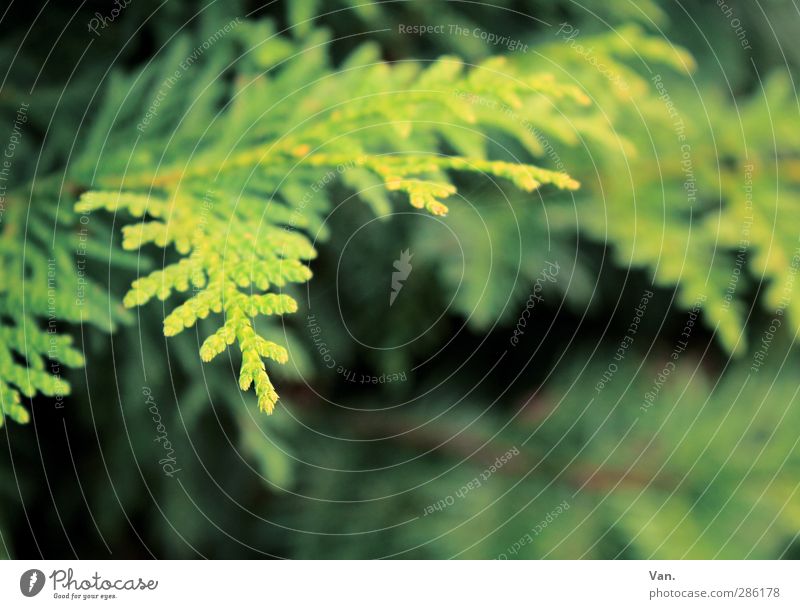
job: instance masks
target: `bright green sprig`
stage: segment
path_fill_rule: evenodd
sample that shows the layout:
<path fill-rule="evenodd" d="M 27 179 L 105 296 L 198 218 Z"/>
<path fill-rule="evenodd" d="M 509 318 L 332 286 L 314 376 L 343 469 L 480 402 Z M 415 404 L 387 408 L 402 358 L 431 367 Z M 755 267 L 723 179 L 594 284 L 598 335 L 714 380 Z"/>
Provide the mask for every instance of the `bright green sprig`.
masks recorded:
<path fill-rule="evenodd" d="M 307 234 L 325 238 L 324 217 L 329 207 L 327 184 L 336 179 L 363 192 L 360 196 L 380 212 L 388 211 L 391 193 L 404 193 L 413 206 L 441 216 L 449 210 L 442 201 L 456 194 L 451 172 L 483 173 L 508 180 L 527 193 L 547 184 L 570 191 L 579 186 L 569 175 L 529 164 L 487 159 L 490 128 L 521 140 L 527 148 L 535 147 L 525 129 L 498 119 L 513 108 L 546 131 L 550 115 L 535 108 L 536 99 L 579 108 L 589 100 L 575 84 L 561 84 L 545 72 L 520 70 L 502 58 L 493 58 L 471 68 L 451 56 L 432 62 L 382 62 L 373 46 L 364 45 L 337 70 L 330 68 L 316 46 L 309 50 L 319 61 L 313 62 L 298 45 L 296 59 L 283 48 L 277 56 L 286 60 L 281 69 L 265 71 L 260 56 L 253 71 L 244 60 L 234 81 L 235 93 L 225 111 L 200 130 L 190 121 L 182 123 L 167 143 L 202 141 L 189 161 L 167 149 L 157 170 L 145 148 L 128 163 L 108 162 L 123 171 L 105 171 L 98 180 L 103 189 L 82 194 L 77 211 L 123 211 L 140 220 L 123 227 L 122 248 L 133 251 L 149 245 L 175 250 L 179 259 L 135 280 L 123 301 L 128 308 L 178 296 L 183 299 L 164 318 L 164 335 L 173 336 L 216 314 L 222 316 L 221 325 L 201 343 L 200 357 L 207 362 L 237 343 L 242 359 L 238 385 L 244 390 L 254 386 L 261 409 L 271 413 L 279 397 L 268 377 L 264 360 L 287 361 L 287 350 L 257 334 L 255 319 L 295 313 L 298 304 L 285 292 L 290 284 L 307 282 L 312 276 L 308 264 L 317 254 Z M 192 101 L 191 113 L 215 116 L 218 94 Z M 148 136 L 162 148 L 166 142 L 155 128 Z M 458 154 L 442 154 L 442 142 L 450 143 Z M 220 79 L 209 83 L 209 90 L 222 86 Z"/>

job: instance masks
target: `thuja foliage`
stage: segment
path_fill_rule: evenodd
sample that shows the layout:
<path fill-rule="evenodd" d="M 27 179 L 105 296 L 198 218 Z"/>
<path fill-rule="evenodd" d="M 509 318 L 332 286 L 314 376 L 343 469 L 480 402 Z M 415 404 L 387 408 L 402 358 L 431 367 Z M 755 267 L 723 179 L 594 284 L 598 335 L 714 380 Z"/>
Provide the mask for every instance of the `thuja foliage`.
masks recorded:
<path fill-rule="evenodd" d="M 576 230 L 610 247 L 621 265 L 649 268 L 657 284 L 678 287 L 679 302 L 688 308 L 702 294 L 707 319 L 730 351 L 743 350 L 743 301 L 752 286 L 765 287 L 765 304 L 799 323 L 793 296 L 796 243 L 782 218 L 792 213 L 791 198 L 776 198 L 787 187 L 799 142 L 793 129 L 790 89 L 785 79 L 770 78 L 748 104 L 735 106 L 719 96 L 713 114 L 704 110 L 714 91 L 692 96 L 693 59 L 684 51 L 631 25 L 609 34 L 579 38 L 568 28 L 540 41 L 536 53 L 513 58 L 487 57 L 468 67 L 452 55 L 432 62 L 381 62 L 377 46 L 364 43 L 337 67 L 328 60 L 325 31 L 302 27 L 290 38 L 277 34 L 271 24 L 234 20 L 203 38 L 178 38 L 138 73 L 111 75 L 82 152 L 67 172 L 82 195 L 76 209 L 82 215 L 100 208 L 138 218 L 123 229 L 122 248 L 135 251 L 150 244 L 165 250 L 162 267 L 136 280 L 122 302 L 129 308 L 157 299 L 177 303 L 164 318 L 164 333 L 171 337 L 209 316 L 222 317 L 216 331 L 203 339 L 199 355 L 208 362 L 236 342 L 241 354 L 240 387 L 254 386 L 262 409 L 270 412 L 278 399 L 263 360 L 287 361 L 286 348 L 265 336 L 276 334 L 258 320 L 296 311 L 290 285 L 310 280 L 309 261 L 317 255 L 313 242 L 327 237 L 328 183 L 337 178 L 382 216 L 405 196 L 413 206 L 440 215 L 455 207 L 448 221 L 471 245 L 464 252 L 471 269 L 482 269 L 489 282 L 468 281 L 453 304 L 483 329 L 498 317 L 507 319 L 546 259 L 568 261 L 569 280 L 557 285 L 580 308 L 592 299 L 593 261 L 574 259 Z M 60 396 L 68 391 L 59 367 L 80 365 L 80 356 L 57 331 L 58 322 L 92 321 L 110 330 L 120 314 L 67 256 L 45 256 L 35 242 L 52 243 L 54 253 L 74 251 L 76 238 L 91 252 L 101 249 L 73 216 L 71 191 L 41 184 L 30 190 L 29 215 L 21 204 L 5 223 L 6 235 L 32 233 L 23 251 L 7 239 L 8 269 L 4 312 L 24 310 L 24 319 L 4 314 L 3 412 L 26 421 L 19 394 Z M 460 285 L 462 258 L 447 254 L 425 225 L 415 236 L 418 259 L 438 259 L 435 271 L 444 285 Z M 468 173 L 502 179 L 468 201 L 458 201 L 454 178 Z M 517 234 L 518 248 L 494 248 L 490 236 Z M 502 186 L 504 179 L 524 193 L 554 185 L 537 198 L 515 194 Z M 586 68 L 590 61 L 608 67 L 606 72 Z M 779 168 L 780 183 L 769 178 Z"/>
<path fill-rule="evenodd" d="M 68 324 L 86 324 L 109 332 L 126 317 L 125 312 L 109 300 L 107 291 L 89 277 L 88 267 L 92 260 L 103 259 L 101 229 L 97 227 L 90 231 L 85 216 L 82 220 L 70 209 L 50 204 L 59 200 L 60 184 L 50 180 L 6 196 L 7 207 L 4 211 L 0 255 L 3 271 L 0 278 L 0 426 L 6 416 L 20 424 L 29 421 L 29 414 L 22 401 L 40 394 L 54 398 L 56 407 L 63 407 L 63 398 L 71 391 L 65 376 L 68 368 L 80 367 L 85 362 L 82 353 L 74 346 L 72 337 L 64 332 Z"/>
<path fill-rule="evenodd" d="M 746 353 L 745 321 L 752 313 L 748 300 L 753 289 L 760 295 L 760 305 L 768 314 L 785 316 L 792 332 L 800 328 L 800 310 L 795 288 L 798 265 L 798 244 L 790 219 L 796 211 L 796 171 L 792 169 L 800 141 L 790 126 L 798 109 L 787 75 L 776 75 L 766 78 L 755 92 L 731 102 L 721 91 L 711 89 L 700 97 L 690 83 L 656 75 L 652 79 L 658 97 L 646 111 L 651 130 L 638 134 L 643 148 L 655 139 L 657 149 L 634 162 L 631 169 L 641 178 L 635 194 L 619 181 L 608 181 L 609 234 L 616 246 L 616 258 L 649 268 L 657 284 L 678 286 L 679 301 L 688 308 L 699 295 L 706 296 L 704 309 L 708 325 L 715 330 L 724 347 L 739 354 Z M 624 214 L 636 213 L 636 231 L 625 231 L 621 225 Z M 586 226 L 598 236 L 597 225 L 589 221 Z M 638 204 L 642 201 L 660 201 L 658 205 Z M 663 251 L 674 252 L 674 256 L 664 256 Z"/>
<path fill-rule="evenodd" d="M 14 160 L 14 174 L 39 161 L 58 178 L 21 183 L 7 198 L 2 224 L 2 406 L 17 421 L 66 393 L 65 369 L 80 364 L 84 341 L 127 317 L 121 307 L 142 304 L 139 336 L 127 330 L 115 344 L 139 340 L 143 358 L 117 358 L 113 379 L 91 364 L 103 349 L 84 349 L 93 394 L 121 395 L 119 407 L 86 408 L 74 397 L 69 430 L 125 430 L 129 442 L 101 442 L 109 480 L 83 474 L 97 464 L 83 452 L 77 466 L 100 530 L 136 552 L 122 515 L 134 515 L 143 555 L 240 557 L 244 551 L 306 557 L 790 557 L 798 528 L 794 356 L 771 341 L 758 353 L 727 364 L 723 352 L 703 345 L 701 328 L 656 398 L 647 398 L 673 346 L 644 337 L 663 317 L 649 309 L 636 342 L 609 381 L 613 353 L 592 343 L 592 324 L 575 324 L 556 298 L 609 324 L 603 340 L 622 337 L 638 295 L 625 293 L 611 321 L 604 290 L 619 298 L 621 282 L 657 292 L 670 324 L 703 293 L 703 319 L 728 351 L 744 351 L 743 323 L 764 311 L 748 310 L 753 298 L 786 328 L 795 322 L 793 221 L 797 139 L 791 82 L 765 72 L 750 87 L 702 72 L 715 57 L 696 45 L 724 32 L 714 3 L 695 40 L 676 27 L 702 64 L 660 37 L 675 3 L 553 2 L 546 6 L 521 3 L 287 2 L 289 31 L 219 15 L 217 2 L 184 29 L 195 8 L 170 2 L 149 24 L 157 57 L 118 62 L 105 46 L 115 37 L 134 40 L 151 9 L 135 2 L 94 44 L 65 91 L 58 77 L 43 95 L 40 78 L 35 107 Z M 299 287 L 314 270 L 323 284 L 347 231 L 330 232 L 328 211 L 343 201 L 358 220 L 422 204 L 425 213 L 449 210 L 440 222 L 402 215 L 371 235 L 337 296 L 357 300 L 357 324 L 389 343 L 455 295 L 450 316 L 408 347 L 371 354 L 364 371 L 409 370 L 468 317 L 479 337 L 507 346 L 514 324 L 549 262 L 561 265 L 533 318 L 550 329 L 534 328 L 467 399 L 456 382 L 420 400 L 418 392 L 479 340 L 404 384 L 368 387 L 323 378 L 314 352 L 279 325 L 277 315 L 304 306 Z M 36 480 L 33 466 L 24 479 L 7 474 L 0 489 L 0 548 L 7 530 L 21 549 L 19 500 L 44 513 L 53 493 L 68 519 L 83 513 L 82 492 Z M 246 351 L 244 381 L 261 386 L 262 408 L 271 408 L 274 381 L 289 407 L 264 420 L 235 391 L 220 363 L 201 369 L 201 361 L 228 347 L 228 339 Z M 139 401 L 144 368 L 181 467 L 182 494 L 161 471 L 149 413 Z M 414 274 L 386 318 L 391 254 L 413 251 Z M 386 24 L 444 22 L 465 26 L 468 36 L 410 37 Z M 332 322 L 324 330 L 347 366 L 364 354 Z M 487 25 L 530 46 L 518 54 L 472 35 Z M 14 116 L 29 85 L 2 89 L 0 107 Z M 727 77 L 749 65 L 728 50 L 719 56 Z M 314 314 L 338 320 L 337 301 L 314 302 Z M 404 407 L 369 414 L 349 407 L 401 402 Z M 19 446 L 39 462 L 43 448 L 22 434 Z M 486 466 L 511 450 L 513 457 L 484 481 Z M 86 42 L 82 26 L 74 59 L 48 65 L 73 68 Z M 348 409 L 328 408 L 323 398 L 342 391 Z M 262 358 L 284 359 L 286 346 L 293 365 L 263 368 Z M 549 168 L 565 189 L 538 178 L 535 168 Z M 514 369 L 530 348 L 538 353 L 518 378 Z M 169 367 L 161 360 L 163 318 L 170 351 Z M 434 227 L 453 229 L 464 255 Z M 141 68 L 107 71 L 100 58 Z M 57 528 L 62 514 L 28 520 Z M 3 38 L 0 53 L 10 61 L 18 49 Z M 40 154 L 23 146 L 48 132 Z M 313 392 L 296 382 L 315 371 Z M 469 374 L 483 380 L 487 369 L 479 361 Z M 382 50 L 355 42 L 366 37 L 383 43 Z M 571 329 L 581 336 L 560 356 Z M 106 551 L 90 533 L 79 542 Z M 246 511 L 230 519 L 231 498 Z M 316 26 L 333 26 L 333 44 Z M 30 59 L 23 71 L 36 74 L 40 66 Z M 753 330 L 753 344 L 772 339 Z M 545 186 L 530 192 L 529 176 Z M 47 129 L 63 97 L 65 108 Z M 139 273 L 128 294 L 129 272 Z"/>
<path fill-rule="evenodd" d="M 481 330 L 500 320 L 508 322 L 546 260 L 558 259 L 567 270 L 566 279 L 550 287 L 565 293 L 566 301 L 583 312 L 602 288 L 597 282 L 603 267 L 590 257 L 576 257 L 577 245 L 597 244 L 611 255 L 602 265 L 643 270 L 653 284 L 676 292 L 676 304 L 689 310 L 700 298 L 706 323 L 726 350 L 741 356 L 748 350 L 744 321 L 753 314 L 752 293 L 758 294 L 757 306 L 793 331 L 800 329 L 800 301 L 796 296 L 799 245 L 791 220 L 796 213 L 798 134 L 791 126 L 796 122 L 797 104 L 788 74 L 765 75 L 753 92 L 733 99 L 724 90 L 695 81 L 695 61 L 685 50 L 644 33 L 639 27 L 628 25 L 600 35 L 583 35 L 571 26 L 547 36 L 539 47 L 541 62 L 554 61 L 563 71 L 579 75 L 580 86 L 602 112 L 581 120 L 570 116 L 568 128 L 547 132 L 534 121 L 539 109 L 500 108 L 506 119 L 529 131 L 541 145 L 534 158 L 566 166 L 583 187 L 568 197 L 549 192 L 535 205 L 523 204 L 518 196 L 483 186 L 475 210 L 459 210 L 450 220 L 456 231 L 473 245 L 466 254 L 482 278 L 459 291 L 455 304 Z M 430 237 L 430 227 L 423 227 L 416 239 L 416 249 L 437 260 L 435 270 L 443 284 L 453 289 L 460 284 L 462 260 Z M 515 248 L 498 248 L 495 235 L 514 241 Z M 534 66 L 537 60 L 526 56 L 515 60 Z M 604 65 L 604 71 L 588 69 L 587 64 Z"/>
<path fill-rule="evenodd" d="M 462 252 L 452 252 L 432 236 L 431 226 L 424 226 L 415 237 L 415 248 L 424 254 L 419 258 L 437 261 L 434 270 L 442 284 L 457 292 L 454 304 L 478 330 L 484 331 L 499 321 L 509 324 L 547 261 L 557 261 L 565 271 L 547 290 L 559 291 L 580 312 L 591 306 L 601 269 L 593 257 L 579 254 L 592 242 L 615 251 L 637 235 L 637 244 L 653 242 L 654 233 L 640 234 L 640 226 L 628 220 L 645 207 L 644 213 L 661 214 L 649 191 L 659 186 L 653 183 L 643 156 L 651 163 L 645 139 L 649 130 L 669 127 L 669 118 L 659 105 L 658 94 L 643 74 L 659 70 L 686 80 L 696 64 L 688 51 L 629 24 L 609 34 L 578 36 L 578 28 L 565 26 L 562 33 L 548 32 L 532 56 L 514 57 L 512 61 L 534 67 L 555 64 L 565 77 L 570 74 L 593 103 L 582 116 L 566 115 L 543 103 L 518 108 L 471 98 L 478 110 L 526 134 L 527 151 L 539 162 L 567 168 L 583 185 L 578 191 L 565 196 L 557 192 L 545 192 L 537 201 L 487 183 L 475 187 L 474 207 L 457 210 L 448 221 L 460 238 L 471 245 L 462 254 L 477 279 L 461 287 Z M 681 192 L 670 193 L 664 205 L 679 207 Z M 645 119 L 636 118 L 643 108 L 654 108 Z M 640 163 L 645 167 L 634 174 L 629 165 Z M 676 223 L 668 230 L 681 233 L 685 227 Z M 633 264 L 619 256 L 622 269 Z M 672 148 L 661 151 L 665 156 L 673 154 Z M 647 190 L 647 196 L 639 196 L 639 189 Z M 593 66 L 602 64 L 603 72 Z"/>
<path fill-rule="evenodd" d="M 101 209 L 140 218 L 123 229 L 122 247 L 131 251 L 150 245 L 172 250 L 176 256 L 161 268 L 135 281 L 123 301 L 128 308 L 154 300 L 181 299 L 164 319 L 164 334 L 172 337 L 211 315 L 221 315 L 219 327 L 201 343 L 200 356 L 208 362 L 235 343 L 241 352 L 240 388 L 255 387 L 261 409 L 271 413 L 278 399 L 263 359 L 286 362 L 287 351 L 260 332 L 257 319 L 296 312 L 298 302 L 286 291 L 288 284 L 305 282 L 312 276 L 307 263 L 316 256 L 314 241 L 325 236 L 326 184 L 338 176 L 379 214 L 386 214 L 401 194 L 415 207 L 442 216 L 457 199 L 453 173 L 476 173 L 506 180 L 525 193 L 547 186 L 573 191 L 580 185 L 564 171 L 489 156 L 486 129 L 489 125 L 534 148 L 539 145 L 514 123 L 476 110 L 474 98 L 515 108 L 548 107 L 551 113 L 580 113 L 589 100 L 575 84 L 561 83 L 543 69 L 523 69 L 498 56 L 469 67 L 453 56 L 428 63 L 407 61 L 391 64 L 380 60 L 376 47 L 364 44 L 335 69 L 325 57 L 325 33 L 313 32 L 301 45 L 273 35 L 270 24 L 237 23 L 229 35 L 242 41 L 263 41 L 248 47 L 249 56 L 227 68 L 225 53 L 216 50 L 194 69 L 204 76 L 192 80 L 192 96 L 169 91 L 182 76 L 175 68 L 191 49 L 178 43 L 168 55 L 143 72 L 114 79 L 103 114 L 114 117 L 97 130 L 108 133 L 108 153 L 101 156 L 93 188 L 82 195 L 76 209 L 82 214 Z M 113 146 L 117 141 L 135 141 L 132 149 L 118 156 Z M 159 102 L 142 118 L 140 109 L 156 98 Z"/>
<path fill-rule="evenodd" d="M 635 132 L 623 126 L 622 131 L 634 140 L 639 154 L 630 162 L 630 175 L 636 178 L 634 186 L 619 172 L 604 180 L 604 207 L 586 205 L 585 231 L 595 238 L 612 242 L 616 260 L 621 264 L 644 267 L 657 285 L 677 287 L 678 302 L 687 309 L 702 295 L 706 322 L 726 349 L 740 355 L 746 353 L 745 320 L 751 316 L 750 293 L 759 293 L 759 306 L 768 314 L 786 318 L 786 327 L 795 333 L 800 327 L 800 300 L 797 296 L 795 279 L 800 261 L 797 236 L 791 220 L 797 213 L 797 174 L 794 160 L 800 150 L 800 140 L 793 125 L 797 110 L 795 95 L 787 74 L 767 76 L 753 93 L 733 101 L 713 87 L 699 95 L 690 81 L 656 73 L 650 79 L 655 98 L 639 105 L 645 122 Z"/>

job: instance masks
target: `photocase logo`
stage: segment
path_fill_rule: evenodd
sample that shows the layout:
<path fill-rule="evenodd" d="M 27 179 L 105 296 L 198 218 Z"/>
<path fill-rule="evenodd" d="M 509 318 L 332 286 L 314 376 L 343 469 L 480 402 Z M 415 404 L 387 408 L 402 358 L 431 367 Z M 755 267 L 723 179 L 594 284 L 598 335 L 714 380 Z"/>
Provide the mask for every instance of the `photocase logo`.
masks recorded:
<path fill-rule="evenodd" d="M 22 594 L 27 597 L 32 597 L 37 595 L 43 589 L 45 582 L 45 576 L 43 572 L 37 569 L 31 569 L 24 572 L 20 578 L 20 589 Z"/>
<path fill-rule="evenodd" d="M 409 262 L 414 255 L 409 253 L 409 249 L 400 252 L 400 258 L 394 261 L 393 266 L 397 271 L 392 273 L 391 291 L 389 301 L 390 308 L 392 306 L 396 298 L 403 287 L 403 282 L 407 280 L 412 270 L 412 266 Z"/>

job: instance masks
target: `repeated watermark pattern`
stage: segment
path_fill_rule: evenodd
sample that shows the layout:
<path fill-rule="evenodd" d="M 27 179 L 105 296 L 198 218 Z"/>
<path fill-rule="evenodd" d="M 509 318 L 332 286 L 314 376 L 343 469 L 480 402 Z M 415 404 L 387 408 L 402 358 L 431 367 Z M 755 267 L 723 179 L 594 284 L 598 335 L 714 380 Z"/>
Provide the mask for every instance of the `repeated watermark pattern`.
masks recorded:
<path fill-rule="evenodd" d="M 50 361 L 49 366 L 51 375 L 57 380 L 61 381 L 61 365 L 59 359 L 60 352 L 58 339 L 57 306 L 57 262 L 54 258 L 49 258 L 47 264 L 47 323 L 48 345 L 47 356 Z M 61 393 L 57 393 L 54 397 L 54 408 L 60 409 L 64 408 L 64 397 Z"/>
<path fill-rule="evenodd" d="M 164 452 L 163 456 L 158 462 L 165 476 L 173 478 L 175 474 L 183 470 L 177 467 L 177 461 L 175 455 L 175 451 L 168 436 L 168 433 L 162 419 L 161 414 L 150 387 L 142 386 L 142 393 L 145 398 L 145 403 L 152 418 L 153 423 L 155 423 L 157 435 L 155 436 L 153 441 L 161 445 Z"/>
<path fill-rule="evenodd" d="M 158 116 L 159 108 L 171 91 L 195 63 L 220 40 L 241 23 L 241 17 L 236 17 L 217 30 L 200 45 L 194 48 L 192 52 L 182 60 L 174 72 L 163 80 L 159 89 L 140 122 L 137 125 L 137 130 L 143 134 L 154 118 Z"/>
<path fill-rule="evenodd" d="M 612 67 L 607 65 L 600 60 L 594 52 L 594 47 L 587 47 L 577 41 L 580 35 L 580 29 L 567 22 L 562 22 L 555 34 L 564 42 L 568 44 L 575 53 L 581 56 L 613 85 L 623 92 L 628 92 L 630 87 L 620 73 Z"/>
<path fill-rule="evenodd" d="M 555 283 L 560 269 L 559 262 L 553 262 L 545 261 L 546 265 L 534 282 L 530 295 L 526 301 L 525 306 L 517 321 L 512 335 L 509 340 L 512 347 L 516 347 L 520 343 L 520 338 L 524 335 L 529 319 L 530 319 L 537 304 L 543 302 L 544 298 L 541 294 L 546 283 Z"/>
<path fill-rule="evenodd" d="M 131 4 L 132 0 L 115 0 L 114 7 L 109 10 L 107 14 L 102 14 L 96 11 L 94 15 L 88 22 L 88 31 L 99 37 L 101 30 L 104 30 L 118 18 L 125 8 Z"/>
<path fill-rule="evenodd" d="M 508 560 L 510 555 L 515 558 L 520 550 L 524 547 L 533 543 L 535 538 L 539 535 L 562 514 L 569 510 L 571 506 L 567 500 L 564 501 L 548 512 L 544 518 L 516 541 L 506 549 L 506 551 L 498 555 L 496 559 L 503 560 Z"/>
<path fill-rule="evenodd" d="M 312 340 L 313 348 L 317 353 L 324 367 L 330 370 L 335 370 L 346 382 L 363 384 L 380 385 L 391 383 L 404 382 L 408 380 L 406 372 L 383 373 L 378 375 L 354 371 L 337 362 L 332 350 L 326 341 L 322 327 L 314 313 L 309 313 L 306 317 L 306 326 Z"/>
<path fill-rule="evenodd" d="M 75 304 L 78 308 L 83 308 L 86 304 L 86 292 L 89 282 L 87 267 L 87 252 L 89 241 L 89 232 L 88 225 L 90 221 L 90 216 L 82 213 L 79 217 L 79 225 L 77 233 L 77 243 L 75 253 L 76 285 Z"/>
<path fill-rule="evenodd" d="M 707 298 L 705 294 L 699 294 L 695 300 L 693 305 L 689 311 L 687 319 L 682 329 L 679 340 L 676 341 L 670 354 L 668 359 L 656 376 L 649 391 L 644 396 L 643 402 L 639 409 L 643 412 L 648 412 L 657 399 L 661 391 L 671 375 L 675 370 L 678 362 L 681 356 L 688 348 L 690 338 L 703 304 Z"/>
<path fill-rule="evenodd" d="M 513 459 L 521 453 L 515 445 L 512 448 L 496 458 L 494 462 L 477 475 L 457 489 L 453 494 L 449 494 L 434 502 L 425 507 L 423 511 L 423 516 L 427 516 L 439 512 L 441 512 L 454 505 L 457 500 L 463 499 L 472 492 L 480 488 L 497 472 Z"/>
<path fill-rule="evenodd" d="M 779 330 L 783 324 L 785 317 L 785 310 L 792 301 L 796 277 L 800 263 L 800 246 L 798 246 L 793 253 L 790 263 L 787 275 L 782 286 L 781 293 L 778 305 L 774 312 L 774 316 L 770 321 L 768 326 L 761 337 L 758 347 L 754 354 L 750 369 L 751 372 L 755 373 L 759 372 L 764 363 L 771 346 Z"/>
<path fill-rule="evenodd" d="M 493 99 L 471 92 L 454 89 L 452 94 L 474 105 L 487 108 L 498 112 L 516 122 L 538 141 L 547 157 L 551 160 L 555 169 L 561 172 L 567 173 L 565 165 L 561 157 L 548 137 L 546 136 L 527 119 L 521 116 L 515 109 L 508 105 L 497 100 Z"/>
<path fill-rule="evenodd" d="M 728 4 L 726 0 L 716 0 L 716 4 L 720 9 L 724 16 L 728 18 L 730 27 L 735 33 L 742 48 L 746 50 L 753 50 L 748 38 L 747 30 L 743 27 L 741 20 L 735 15 L 733 7 Z"/>
<path fill-rule="evenodd" d="M 389 304 L 390 308 L 394 304 L 395 300 L 404 286 L 404 282 L 408 279 L 413 269 L 411 262 L 412 255 L 409 249 L 401 251 L 399 257 L 392 263 L 395 270 L 392 274 L 391 279 L 391 289 L 389 299 Z"/>
<path fill-rule="evenodd" d="M 22 140 L 23 127 L 28 121 L 28 114 L 30 106 L 28 102 L 22 102 L 17 110 L 11 133 L 9 137 L 8 142 L 3 153 L 2 163 L 0 163 L 0 223 L 4 222 L 3 221 L 6 209 L 6 199 L 13 161 L 16 151 Z"/>
<path fill-rule="evenodd" d="M 652 76 L 651 80 L 655 86 L 659 98 L 663 103 L 669 116 L 673 121 L 673 127 L 680 146 L 680 167 L 684 177 L 683 187 L 686 193 L 688 203 L 692 206 L 697 202 L 697 188 L 692 155 L 692 148 L 686 133 L 686 126 L 677 106 L 674 102 L 663 81 L 662 75 L 658 73 Z"/>
<path fill-rule="evenodd" d="M 619 368 L 618 362 L 621 363 L 624 359 L 629 349 L 632 345 L 637 334 L 647 308 L 647 306 L 654 293 L 649 289 L 644 291 L 637 306 L 634 309 L 634 314 L 624 336 L 620 341 L 611 361 L 602 375 L 599 381 L 595 384 L 595 392 L 600 393 L 605 387 L 612 380 Z"/>
<path fill-rule="evenodd" d="M 753 213 L 753 183 L 752 185 L 754 165 L 748 163 L 744 167 L 745 174 L 744 185 L 744 199 L 745 213 L 743 217 L 740 238 L 738 244 L 734 266 L 723 299 L 723 309 L 729 309 L 736 291 L 740 279 L 745 266 L 747 252 L 750 245 L 750 236 L 754 218 Z"/>
<path fill-rule="evenodd" d="M 398 24 L 398 33 L 408 35 L 420 36 L 431 35 L 445 35 L 479 39 L 491 47 L 499 47 L 509 52 L 515 52 L 528 53 L 528 45 L 519 40 L 506 35 L 500 35 L 486 30 L 480 27 L 469 28 L 458 24 Z"/>

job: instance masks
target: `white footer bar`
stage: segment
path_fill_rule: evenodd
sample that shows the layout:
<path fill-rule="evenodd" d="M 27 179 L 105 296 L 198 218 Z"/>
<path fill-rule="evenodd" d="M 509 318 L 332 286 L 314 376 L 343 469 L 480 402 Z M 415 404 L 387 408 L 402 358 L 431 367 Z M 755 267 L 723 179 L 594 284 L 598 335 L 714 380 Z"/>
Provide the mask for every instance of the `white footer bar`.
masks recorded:
<path fill-rule="evenodd" d="M 23 561 L 0 562 L 0 604 L 2 608 L 59 606 L 166 607 L 183 602 L 224 602 L 241 606 L 254 601 L 278 607 L 370 608 L 455 607 L 459 609 L 497 607 L 547 607 L 570 606 L 638 608 L 645 607 L 800 607 L 800 566 L 797 562 L 781 561 L 591 561 L 451 561 L 447 562 L 401 561 L 362 562 L 356 561 Z"/>

